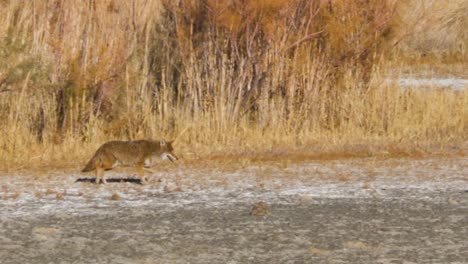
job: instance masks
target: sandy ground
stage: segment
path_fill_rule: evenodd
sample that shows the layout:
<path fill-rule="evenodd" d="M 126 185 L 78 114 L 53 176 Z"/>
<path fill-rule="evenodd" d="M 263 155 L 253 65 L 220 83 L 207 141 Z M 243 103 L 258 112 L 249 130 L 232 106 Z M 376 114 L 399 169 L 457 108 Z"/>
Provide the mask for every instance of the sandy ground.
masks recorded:
<path fill-rule="evenodd" d="M 247 165 L 232 169 L 209 167 L 195 169 L 183 164 L 156 171 L 149 176 L 150 184 L 143 186 L 128 176 L 127 172 L 118 171 L 107 174 L 112 180 L 106 185 L 94 185 L 89 175 L 55 173 L 45 176 L 29 174 L 0 176 L 0 263 L 468 263 L 468 157 L 429 159 L 356 159 L 289 164 Z M 251 210 L 260 200 L 267 206 L 264 211 Z"/>

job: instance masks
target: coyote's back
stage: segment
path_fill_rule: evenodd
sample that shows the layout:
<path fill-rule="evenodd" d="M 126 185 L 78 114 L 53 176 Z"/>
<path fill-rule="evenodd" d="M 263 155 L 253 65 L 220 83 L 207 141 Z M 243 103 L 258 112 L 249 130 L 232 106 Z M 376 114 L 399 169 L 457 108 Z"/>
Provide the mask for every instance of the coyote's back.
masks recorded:
<path fill-rule="evenodd" d="M 105 184 L 104 171 L 112 169 L 118 166 L 131 166 L 136 168 L 141 178 L 141 182 L 145 183 L 143 167 L 150 165 L 156 159 L 168 159 L 172 161 L 179 159 L 173 152 L 172 142 L 163 140 L 158 141 L 146 140 L 139 140 L 135 141 L 111 141 L 100 146 L 94 155 L 88 162 L 82 170 L 82 172 L 87 172 L 96 170 L 96 183 L 99 183 L 101 178 Z"/>

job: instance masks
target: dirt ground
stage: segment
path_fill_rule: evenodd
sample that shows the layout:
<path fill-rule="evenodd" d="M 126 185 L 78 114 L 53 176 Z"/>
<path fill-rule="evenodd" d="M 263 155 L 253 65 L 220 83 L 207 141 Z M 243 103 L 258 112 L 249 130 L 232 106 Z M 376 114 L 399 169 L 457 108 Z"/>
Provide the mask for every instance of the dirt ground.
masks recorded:
<path fill-rule="evenodd" d="M 356 159 L 288 164 L 251 165 L 231 170 L 207 168 L 192 169 L 185 164 L 150 173 L 148 185 L 142 186 L 126 172 L 118 171 L 107 174 L 113 179 L 106 185 L 95 185 L 90 175 L 54 173 L 44 176 L 24 173 L 20 175 L 4 175 L 0 177 L 0 263 L 428 263 L 468 263 L 468 158 L 406 159 Z M 261 201 L 264 210 L 252 209 Z"/>

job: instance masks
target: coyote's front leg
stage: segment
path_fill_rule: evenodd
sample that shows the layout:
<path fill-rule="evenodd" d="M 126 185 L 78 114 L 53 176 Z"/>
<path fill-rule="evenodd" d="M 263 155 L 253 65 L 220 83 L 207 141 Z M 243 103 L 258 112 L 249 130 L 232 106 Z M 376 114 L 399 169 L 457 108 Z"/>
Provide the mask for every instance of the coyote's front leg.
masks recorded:
<path fill-rule="evenodd" d="M 147 181 L 144 174 L 143 164 L 139 164 L 137 167 L 137 171 L 140 178 L 141 185 L 142 184 L 147 184 Z"/>

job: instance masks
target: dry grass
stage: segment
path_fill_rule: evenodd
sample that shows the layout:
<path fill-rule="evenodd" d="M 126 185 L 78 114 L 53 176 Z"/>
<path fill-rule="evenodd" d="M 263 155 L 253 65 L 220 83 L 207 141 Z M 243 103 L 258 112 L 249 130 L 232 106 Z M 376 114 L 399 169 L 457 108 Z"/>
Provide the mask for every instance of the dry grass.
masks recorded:
<path fill-rule="evenodd" d="M 449 150 L 454 144 L 463 146 L 459 152 L 464 155 L 468 121 L 466 92 L 404 90 L 384 82 L 384 74 L 395 65 L 384 58 L 404 56 L 393 48 L 396 41 L 400 41 L 399 50 L 419 57 L 419 61 L 426 63 L 422 55 L 426 51 L 416 42 L 407 41 L 406 34 L 401 29 L 416 19 L 403 11 L 407 6 L 398 1 L 253 1 L 244 5 L 237 1 L 182 1 L 178 2 L 161 0 L 139 1 L 122 1 L 114 0 L 92 1 L 49 0 L 45 1 L 0 1 L 0 169 L 7 172 L 36 168 L 75 168 L 81 166 L 102 142 L 112 139 L 170 138 L 189 126 L 189 130 L 178 139 L 177 151 L 189 162 L 245 157 L 247 163 L 287 158 L 296 160 L 370 156 L 417 155 Z M 416 0 L 412 4 L 422 11 L 419 17 L 427 17 L 424 8 L 439 12 L 436 19 L 424 20 L 421 28 L 438 25 L 433 33 L 442 39 L 445 29 L 450 29 L 450 36 L 437 56 L 454 57 L 461 52 L 456 63 L 466 65 L 466 49 L 453 44 L 463 37 L 465 18 L 455 4 L 440 13 L 435 5 L 422 7 Z M 418 35 L 421 43 L 425 36 Z"/>
<path fill-rule="evenodd" d="M 249 214 L 252 216 L 266 216 L 270 214 L 270 209 L 267 203 L 263 201 L 258 201 L 260 202 L 256 202 L 252 207 Z"/>
<path fill-rule="evenodd" d="M 413 0 L 411 1 L 405 1 L 401 7 L 400 14 L 401 18 L 400 23 L 401 28 L 400 33 L 402 39 L 400 47 L 401 47 L 404 55 L 409 59 L 408 64 L 412 61 L 417 64 L 426 63 L 432 64 L 444 62 L 453 63 L 466 63 L 468 56 L 468 34 L 466 29 L 468 26 L 468 18 L 465 13 L 468 8 L 468 2 L 464 0 L 441 1 L 433 0 Z"/>

